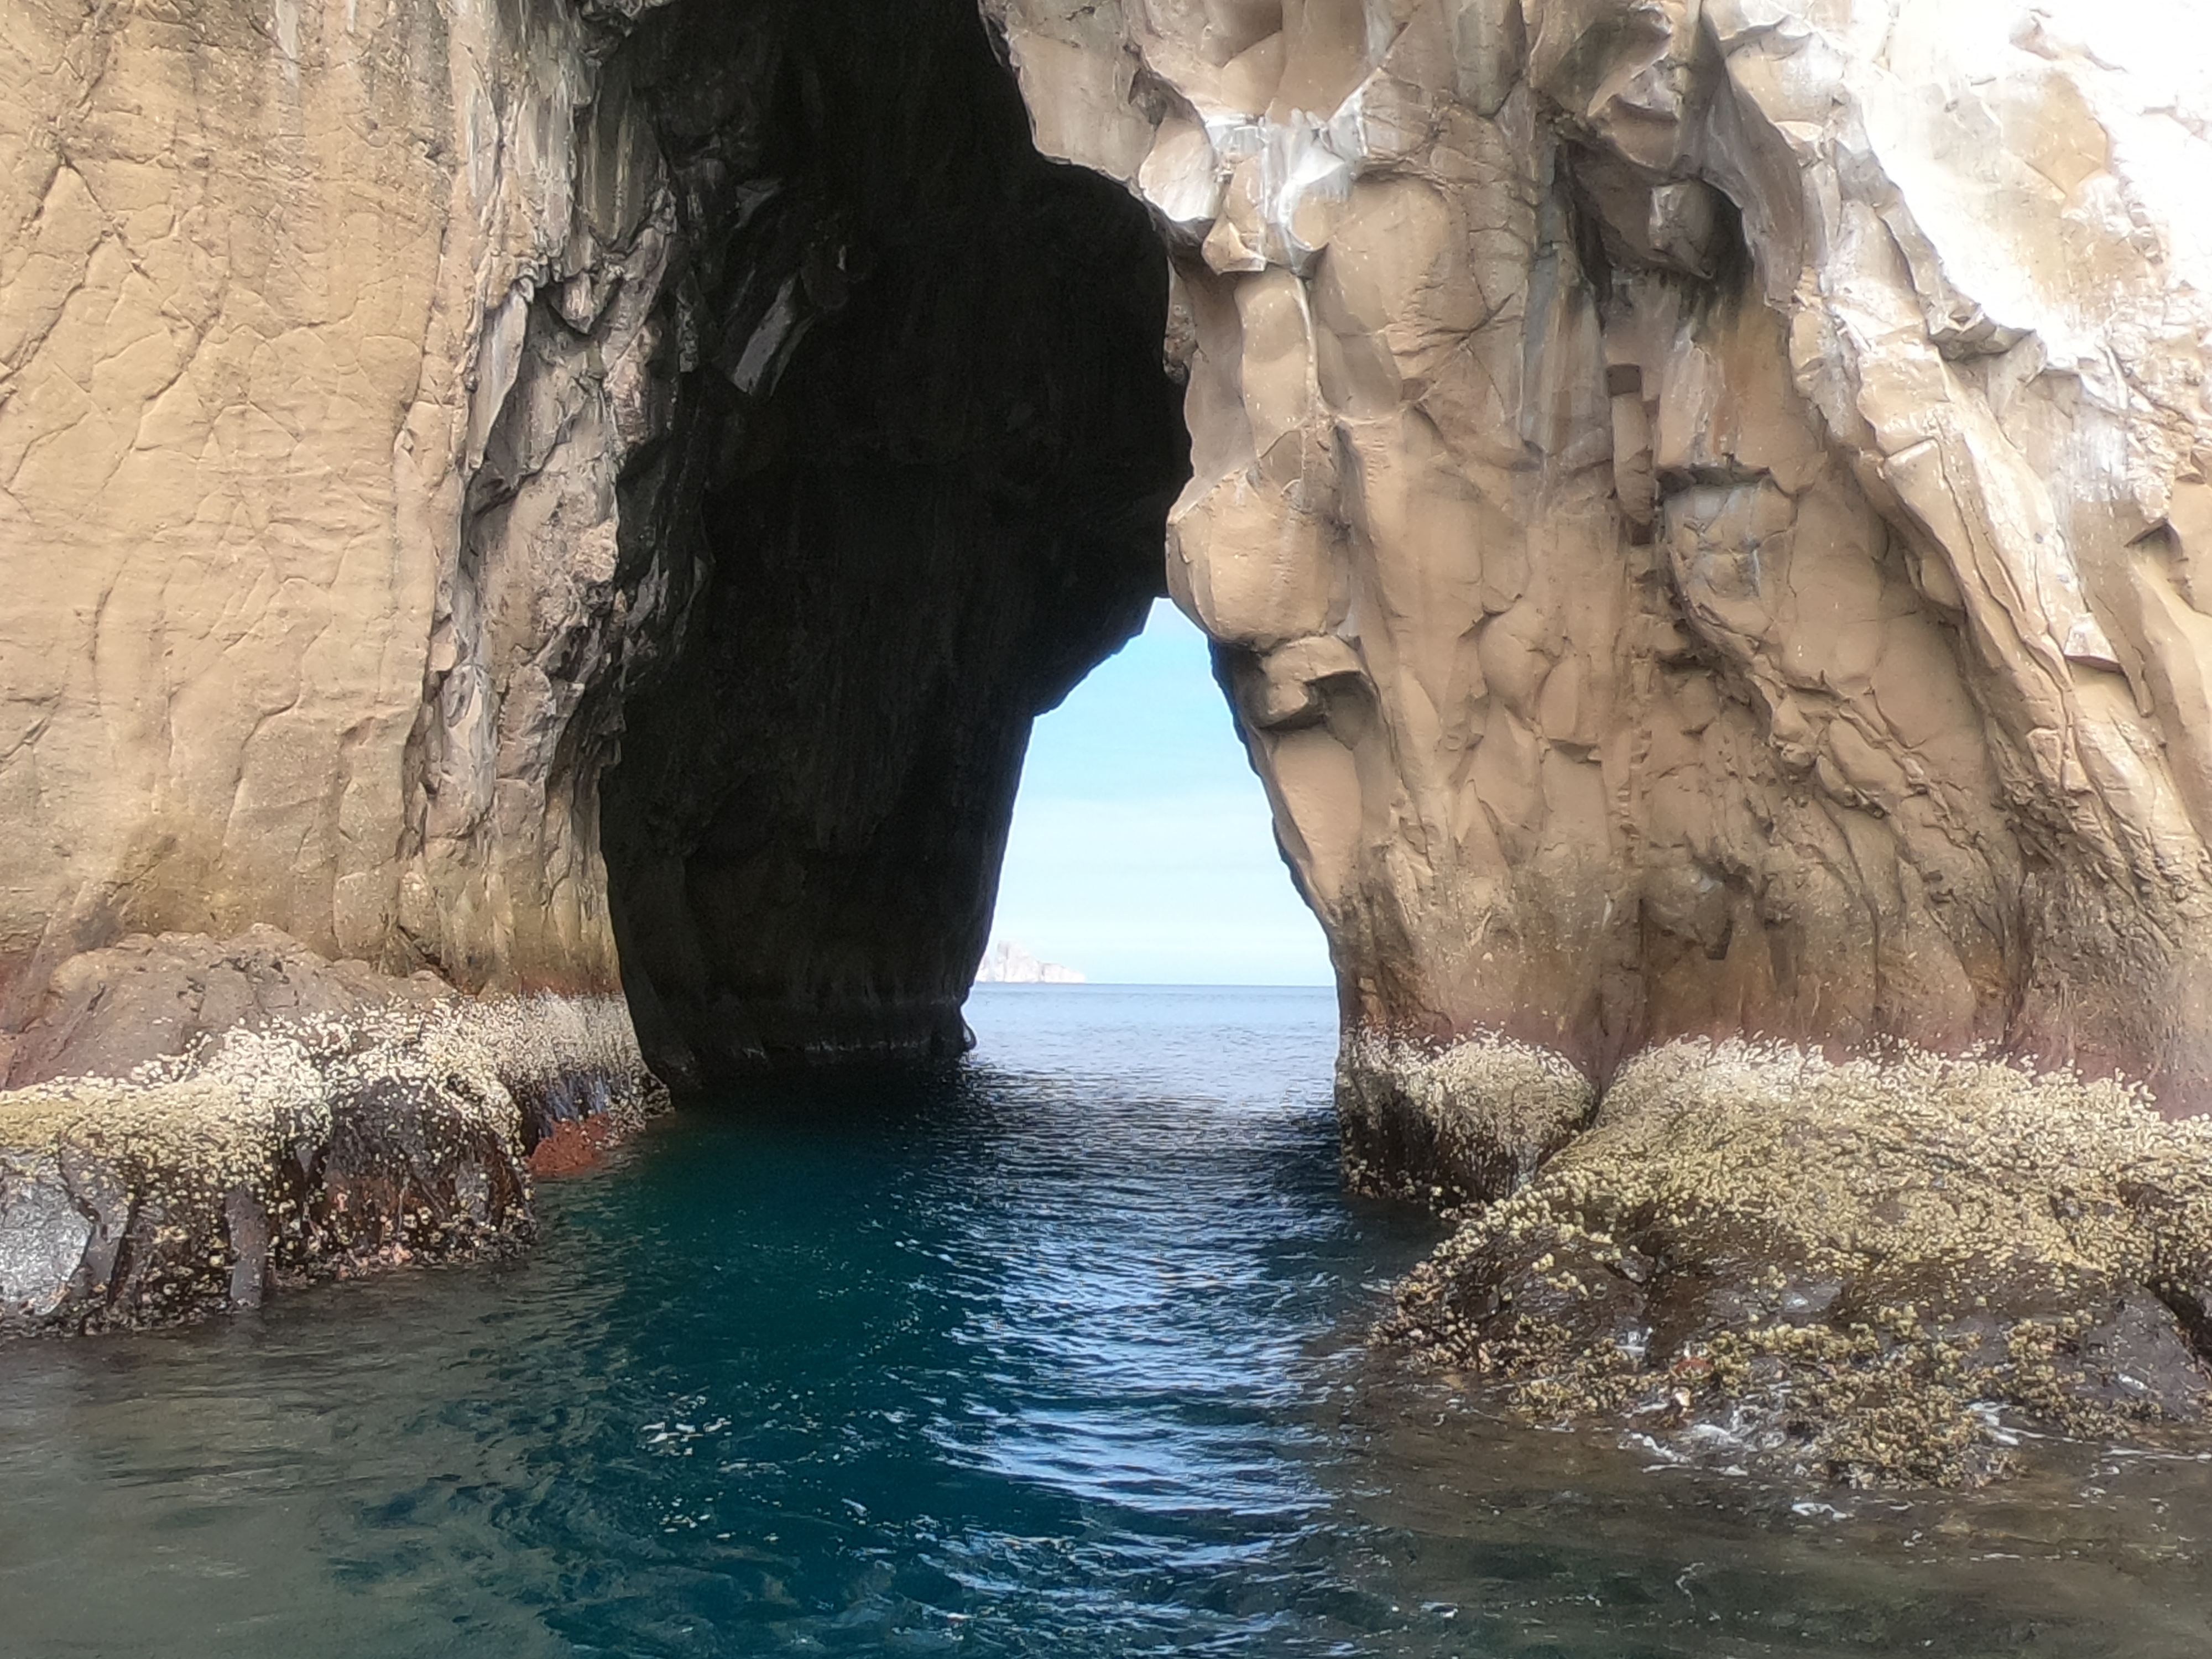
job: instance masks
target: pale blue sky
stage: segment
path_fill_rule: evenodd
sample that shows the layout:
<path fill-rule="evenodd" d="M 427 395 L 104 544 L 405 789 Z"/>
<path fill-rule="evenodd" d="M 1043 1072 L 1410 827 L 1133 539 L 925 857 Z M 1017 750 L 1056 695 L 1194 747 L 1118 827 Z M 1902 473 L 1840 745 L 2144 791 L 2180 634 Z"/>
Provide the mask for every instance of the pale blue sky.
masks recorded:
<path fill-rule="evenodd" d="M 1036 722 L 1014 819 L 992 935 L 1107 983 L 1328 984 L 1331 977 L 1322 933 L 1296 891 L 1274 845 L 1265 795 L 1249 768 L 1210 669 L 1205 637 L 1166 600 L 1157 603 L 1144 633 L 1094 671 L 1060 708 Z"/>

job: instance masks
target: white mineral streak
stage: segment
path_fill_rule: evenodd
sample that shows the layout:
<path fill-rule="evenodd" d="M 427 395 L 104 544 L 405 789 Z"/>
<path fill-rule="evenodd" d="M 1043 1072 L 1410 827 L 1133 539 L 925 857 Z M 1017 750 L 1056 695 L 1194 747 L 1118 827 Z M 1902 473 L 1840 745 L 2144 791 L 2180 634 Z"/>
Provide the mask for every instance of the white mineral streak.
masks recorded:
<path fill-rule="evenodd" d="M 1238 699 L 1284 844 L 1332 937 L 1358 1025 L 1446 1036 L 1492 1031 L 1555 1048 L 1597 1078 L 1645 1044 L 1689 1033 L 2001 1048 L 2148 1077 L 2169 1108 L 2205 1103 L 2212 1060 L 2207 843 L 2212 805 L 2212 417 L 2204 370 L 2212 328 L 2212 9 L 2160 0 L 989 0 L 1048 150 L 1126 180 L 1170 234 L 1188 331 L 1195 475 L 1172 518 L 1170 581 L 1179 603 L 1239 657 Z"/>

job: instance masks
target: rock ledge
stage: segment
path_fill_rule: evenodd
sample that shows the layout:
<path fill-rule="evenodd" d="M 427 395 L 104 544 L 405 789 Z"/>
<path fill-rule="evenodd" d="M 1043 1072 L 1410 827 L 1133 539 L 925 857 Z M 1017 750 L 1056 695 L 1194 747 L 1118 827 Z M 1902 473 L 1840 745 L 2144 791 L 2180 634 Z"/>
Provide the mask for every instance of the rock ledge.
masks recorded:
<path fill-rule="evenodd" d="M 526 1240 L 531 1229 L 531 1151 L 567 1125 L 588 1123 L 595 1143 L 640 1121 L 663 1097 L 644 1066 L 619 998 L 422 999 L 417 987 L 405 998 L 219 1031 L 120 1077 L 62 1079 L 0 1094 L 0 1331 L 89 1329 L 167 1322 L 259 1303 L 270 1288 L 408 1263 L 500 1253 Z"/>

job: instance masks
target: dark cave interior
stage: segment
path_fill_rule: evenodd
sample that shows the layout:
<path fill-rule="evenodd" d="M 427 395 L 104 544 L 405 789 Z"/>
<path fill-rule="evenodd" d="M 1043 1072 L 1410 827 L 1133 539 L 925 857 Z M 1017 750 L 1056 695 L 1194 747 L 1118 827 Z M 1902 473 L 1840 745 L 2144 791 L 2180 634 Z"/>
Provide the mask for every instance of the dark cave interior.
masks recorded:
<path fill-rule="evenodd" d="M 1165 513 L 1188 472 L 1180 388 L 1161 356 L 1169 293 L 1165 253 L 1145 212 L 1111 181 L 1039 157 L 1014 80 L 970 0 L 676 1 L 641 17 L 609 64 L 609 80 L 647 108 L 674 194 L 678 252 L 662 294 L 677 405 L 666 435 L 632 457 L 621 483 L 625 563 L 653 562 L 696 586 L 659 666 L 625 695 L 619 758 L 601 781 L 601 836 L 626 989 L 651 1063 L 678 1087 L 776 1064 L 945 1057 L 965 1046 L 960 1006 L 983 947 L 1030 724 L 1139 627 L 1162 580 Z"/>

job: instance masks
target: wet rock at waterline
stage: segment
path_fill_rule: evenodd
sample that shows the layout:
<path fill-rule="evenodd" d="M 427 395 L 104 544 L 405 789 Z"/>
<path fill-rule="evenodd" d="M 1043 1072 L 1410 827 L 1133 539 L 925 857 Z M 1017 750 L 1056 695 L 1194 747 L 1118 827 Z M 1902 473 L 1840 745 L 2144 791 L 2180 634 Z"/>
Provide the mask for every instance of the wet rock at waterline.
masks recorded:
<path fill-rule="evenodd" d="M 1544 1163 L 1586 1128 L 1595 1106 L 1596 1091 L 1581 1073 L 1558 1054 L 1487 1034 L 1443 1045 L 1393 1040 L 1355 1030 L 1341 1044 L 1336 1071 L 1336 1097 L 1347 1177 L 1358 1188 L 1449 1208 L 1500 1197 L 1524 1186 Z"/>
<path fill-rule="evenodd" d="M 269 929 L 227 945 L 183 936 L 133 939 L 73 962 L 51 1025 L 33 1025 L 24 1042 L 48 1071 L 73 1059 L 106 1070 L 57 1076 L 0 1094 L 0 1329 L 86 1329 L 163 1322 L 258 1304 L 272 1288 L 404 1264 L 501 1253 L 529 1237 L 531 1175 L 562 1172 L 636 1126 L 665 1098 L 644 1068 L 618 999 L 461 998 L 431 981 L 384 991 L 362 963 L 327 963 Z M 179 1014 L 179 986 L 202 993 L 199 1006 Z"/>
<path fill-rule="evenodd" d="M 2005 1468 L 2020 1431 L 2132 1437 L 2204 1419 L 2212 1376 L 2212 1120 L 2166 1122 L 2135 1091 L 1981 1060 L 1948 1060 L 1915 1052 L 1836 1063 L 1771 1045 L 1681 1042 L 1638 1058 L 1614 1080 L 1591 1128 L 1512 1197 L 1468 1213 L 1459 1231 L 1406 1285 L 1387 1335 L 1424 1362 L 1492 1383 L 1532 1420 L 1620 1419 L 1667 1455 L 1856 1482 L 1970 1482 Z"/>

